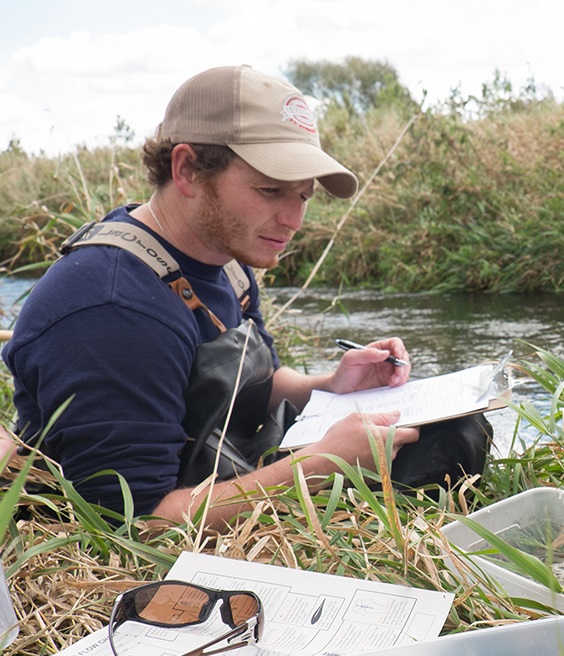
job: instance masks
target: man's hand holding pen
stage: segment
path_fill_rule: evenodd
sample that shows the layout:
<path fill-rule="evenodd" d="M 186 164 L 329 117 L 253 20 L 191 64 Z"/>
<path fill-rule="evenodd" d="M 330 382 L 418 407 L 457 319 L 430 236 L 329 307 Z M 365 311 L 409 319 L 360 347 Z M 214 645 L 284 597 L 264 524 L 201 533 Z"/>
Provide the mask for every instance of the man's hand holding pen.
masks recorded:
<path fill-rule="evenodd" d="M 385 386 L 398 386 L 404 384 L 408 380 L 411 368 L 407 351 L 401 339 L 394 337 L 368 344 L 364 346 L 348 340 L 338 340 L 337 344 L 346 351 L 335 372 L 330 391 L 338 393 L 345 393 Z"/>

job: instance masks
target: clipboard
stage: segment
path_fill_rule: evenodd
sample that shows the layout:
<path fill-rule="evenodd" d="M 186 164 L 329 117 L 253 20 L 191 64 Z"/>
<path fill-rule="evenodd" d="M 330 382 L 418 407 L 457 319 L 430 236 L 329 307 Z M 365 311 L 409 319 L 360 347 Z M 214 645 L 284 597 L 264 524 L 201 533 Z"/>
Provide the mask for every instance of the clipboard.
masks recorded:
<path fill-rule="evenodd" d="M 491 411 L 506 407 L 511 398 L 513 383 L 508 364 L 511 351 L 496 364 L 480 365 L 448 374 L 410 381 L 399 387 L 384 387 L 345 394 L 337 394 L 314 390 L 307 405 L 286 433 L 279 448 L 283 450 L 297 449 L 320 440 L 332 425 L 349 414 L 356 412 L 363 414 L 400 410 L 401 414 L 396 426 L 411 427 L 450 419 L 461 416 Z"/>

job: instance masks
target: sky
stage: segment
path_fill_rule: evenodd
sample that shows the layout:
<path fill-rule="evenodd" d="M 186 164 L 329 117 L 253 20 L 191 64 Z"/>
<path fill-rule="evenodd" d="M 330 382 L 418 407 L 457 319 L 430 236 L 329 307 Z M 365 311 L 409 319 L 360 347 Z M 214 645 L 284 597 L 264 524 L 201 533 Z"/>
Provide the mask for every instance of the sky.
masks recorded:
<path fill-rule="evenodd" d="M 431 104 L 446 99 L 455 87 L 465 95 L 481 93 L 481 84 L 491 82 L 497 69 L 518 89 L 533 77 L 538 87 L 548 86 L 559 100 L 564 98 L 564 2 L 558 0 L 330 0 L 0 0 L 0 152 L 15 138 L 28 153 L 53 156 L 82 147 L 108 146 L 119 116 L 135 134 L 134 144 L 153 134 L 175 89 L 193 74 L 214 66 L 248 64 L 259 70 L 283 77 L 290 61 L 300 59 L 341 61 L 349 55 L 390 63 L 416 100 Z"/>

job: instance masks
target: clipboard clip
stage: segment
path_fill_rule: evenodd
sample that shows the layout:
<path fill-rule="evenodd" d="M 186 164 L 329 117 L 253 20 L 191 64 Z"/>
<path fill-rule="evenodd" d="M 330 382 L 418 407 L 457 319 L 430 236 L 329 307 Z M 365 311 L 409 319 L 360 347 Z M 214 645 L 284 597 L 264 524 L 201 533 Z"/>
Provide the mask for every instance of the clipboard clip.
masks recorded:
<path fill-rule="evenodd" d="M 482 387 L 482 392 L 476 401 L 479 402 L 492 396 L 500 396 L 512 388 L 512 380 L 506 364 L 513 355 L 513 351 L 509 350 L 492 369 L 486 378 Z"/>
<path fill-rule="evenodd" d="M 497 395 L 500 395 L 507 391 L 511 386 L 511 380 L 510 373 L 506 367 L 507 363 L 513 354 L 513 350 L 509 350 L 494 367 L 491 374 L 490 385 L 491 391 Z"/>

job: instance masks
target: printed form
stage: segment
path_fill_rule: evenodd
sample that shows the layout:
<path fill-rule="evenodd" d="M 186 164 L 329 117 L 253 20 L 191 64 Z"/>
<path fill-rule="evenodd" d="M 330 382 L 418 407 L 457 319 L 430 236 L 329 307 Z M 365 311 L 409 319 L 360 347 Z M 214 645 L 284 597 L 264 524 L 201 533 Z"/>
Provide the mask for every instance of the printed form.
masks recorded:
<path fill-rule="evenodd" d="M 318 441 L 335 422 L 354 412 L 366 413 L 380 413 L 399 410 L 401 414 L 396 426 L 414 426 L 493 408 L 501 406 L 491 402 L 497 401 L 497 394 L 489 391 L 493 368 L 492 365 L 482 365 L 452 373 L 424 379 L 410 381 L 399 387 L 384 387 L 345 394 L 338 394 L 314 390 L 308 403 L 301 414 L 287 432 L 281 444 L 282 449 L 296 448 Z"/>
<path fill-rule="evenodd" d="M 260 643 L 227 652 L 234 655 L 273 656 L 298 653 L 313 656 L 342 656 L 366 654 L 383 648 L 436 638 L 444 624 L 454 598 L 453 594 L 286 568 L 188 552 L 183 552 L 167 577 L 219 589 L 252 590 L 262 599 L 265 615 L 265 631 Z M 120 627 L 117 638 L 118 656 L 179 656 L 200 647 L 212 637 L 221 635 L 226 629 L 217 611 L 206 624 L 175 631 L 129 622 Z M 107 627 L 94 633 L 61 652 L 61 656 L 111 656 Z"/>

